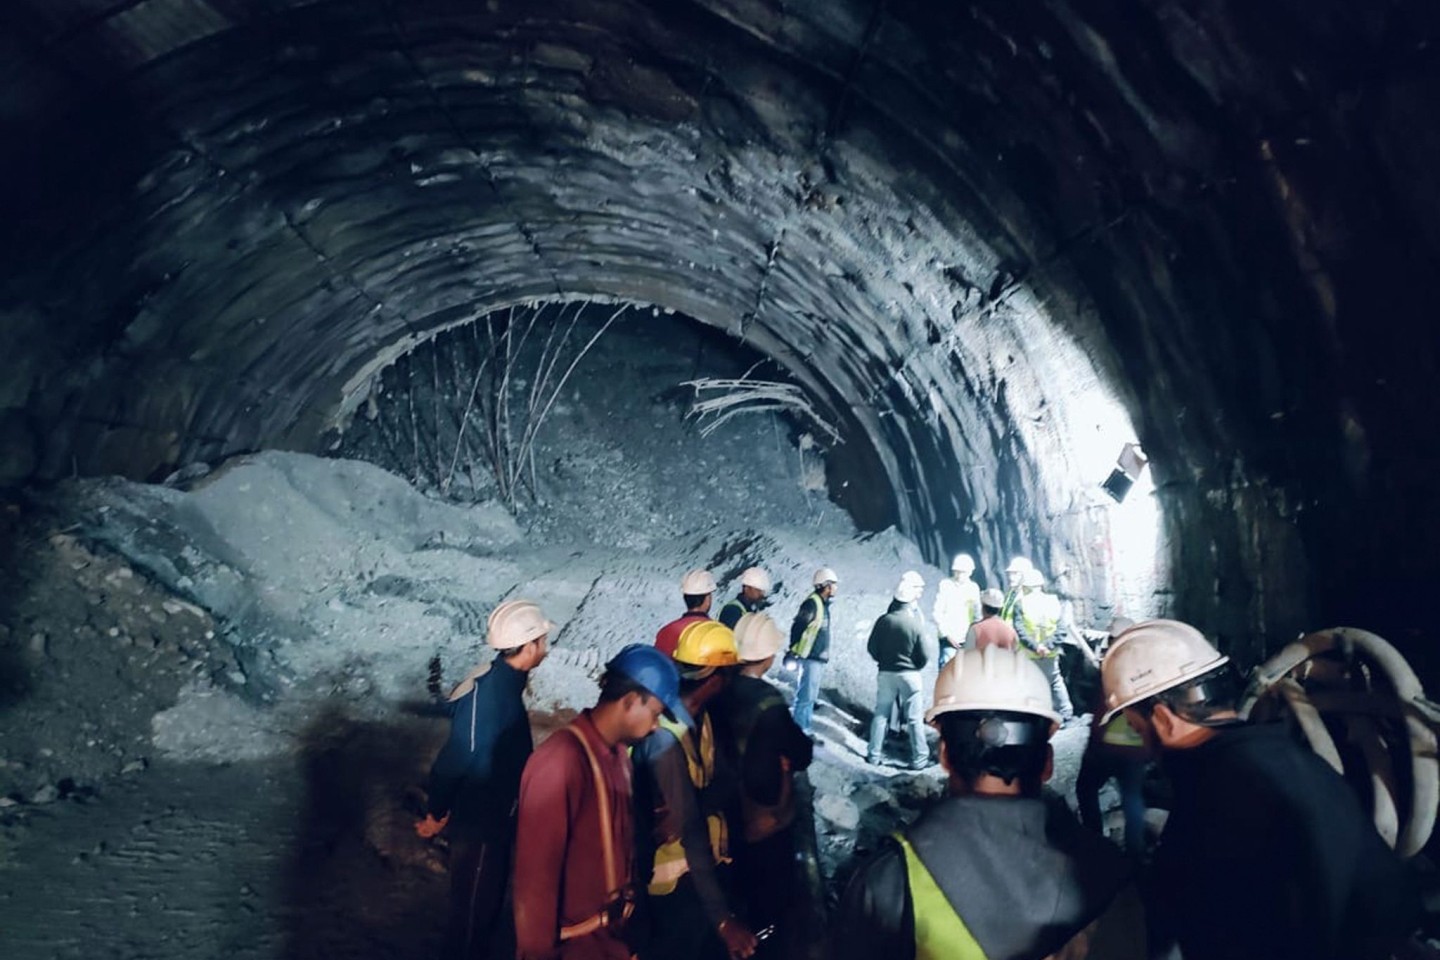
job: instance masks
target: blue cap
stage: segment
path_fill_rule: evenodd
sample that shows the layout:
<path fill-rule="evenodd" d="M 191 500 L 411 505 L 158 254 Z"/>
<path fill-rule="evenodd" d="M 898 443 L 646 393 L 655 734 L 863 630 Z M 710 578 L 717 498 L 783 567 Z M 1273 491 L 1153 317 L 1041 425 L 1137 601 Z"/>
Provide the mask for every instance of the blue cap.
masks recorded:
<path fill-rule="evenodd" d="M 680 675 L 672 659 L 651 645 L 638 643 L 625 646 L 606 666 L 606 670 L 623 675 L 640 685 L 662 702 L 670 716 L 692 727 L 693 722 L 680 697 Z"/>

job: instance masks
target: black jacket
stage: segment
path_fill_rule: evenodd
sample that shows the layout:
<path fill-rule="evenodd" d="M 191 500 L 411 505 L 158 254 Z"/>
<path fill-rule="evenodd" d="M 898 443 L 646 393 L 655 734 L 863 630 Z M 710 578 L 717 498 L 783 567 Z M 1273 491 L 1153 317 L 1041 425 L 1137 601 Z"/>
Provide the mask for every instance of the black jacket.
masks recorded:
<path fill-rule="evenodd" d="M 831 600 L 822 598 L 818 593 L 812 593 L 801 604 L 792 623 L 790 637 L 790 654 L 817 661 L 828 662 L 831 630 Z M 813 642 L 810 646 L 808 652 L 804 652 L 806 634 L 814 630 Z"/>
<path fill-rule="evenodd" d="M 788 758 L 792 772 L 801 772 L 808 768 L 813 756 L 813 742 L 794 721 L 783 697 L 773 685 L 763 679 L 742 675 L 733 678 L 731 684 L 720 696 L 712 713 L 715 719 L 717 736 L 733 746 L 744 743 L 746 749 L 735 759 L 739 766 L 740 782 L 746 796 L 758 803 L 774 804 L 780 796 L 784 774 L 781 767 L 781 757 Z"/>
<path fill-rule="evenodd" d="M 758 601 L 750 602 L 742 595 L 737 595 L 726 602 L 720 609 L 716 619 L 725 626 L 733 630 L 741 617 L 746 613 L 753 613 L 761 611 L 768 605 L 763 598 Z"/>
<path fill-rule="evenodd" d="M 1147 900 L 1155 943 L 1177 940 L 1187 960 L 1355 960 L 1389 955 L 1386 948 L 1409 933 L 1418 918 L 1417 893 L 1404 865 L 1381 839 L 1347 784 L 1312 751 L 1292 740 L 1283 723 L 1222 728 L 1218 736 L 1196 748 L 1167 752 L 1162 763 L 1175 788 L 1175 803 L 1157 851 Z"/>
<path fill-rule="evenodd" d="M 916 604 L 893 600 L 886 614 L 875 622 L 868 641 L 867 650 L 881 672 L 896 672 L 922 669 L 929 662 L 925 642 L 924 620 Z"/>
<path fill-rule="evenodd" d="M 497 656 L 491 668 L 476 680 L 472 690 L 451 704 L 451 729 L 446 743 L 433 763 L 428 782 L 428 812 L 437 818 L 450 814 L 450 833 L 495 840 L 513 837 L 515 809 L 521 774 L 534 746 L 523 696 L 527 674 L 510 667 L 503 657 Z"/>
<path fill-rule="evenodd" d="M 989 960 L 1033 960 L 1051 955 L 1099 919 L 1091 934 L 1090 960 L 1143 957 L 1144 922 L 1125 858 L 1112 843 L 1082 827 L 1059 798 L 949 797 L 921 817 L 904 835 Z M 882 851 L 854 875 L 841 902 L 831 956 L 844 960 L 911 960 L 915 955 L 915 922 L 903 851 L 890 839 Z"/>

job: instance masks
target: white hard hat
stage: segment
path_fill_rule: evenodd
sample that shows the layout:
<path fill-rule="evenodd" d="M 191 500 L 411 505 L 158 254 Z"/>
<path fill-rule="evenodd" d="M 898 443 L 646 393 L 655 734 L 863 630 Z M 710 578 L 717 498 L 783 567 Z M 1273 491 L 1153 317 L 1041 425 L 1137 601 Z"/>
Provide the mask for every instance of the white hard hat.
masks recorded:
<path fill-rule="evenodd" d="M 735 624 L 734 633 L 740 659 L 746 662 L 755 662 L 762 661 L 778 653 L 785 641 L 784 635 L 779 627 L 768 614 L 761 612 L 744 613 Z"/>
<path fill-rule="evenodd" d="M 988 588 L 982 592 L 980 598 L 982 605 L 990 607 L 998 610 L 1003 608 L 1005 600 L 1004 592 L 996 588 Z"/>
<path fill-rule="evenodd" d="M 680 583 L 682 594 L 688 596 L 701 596 L 716 592 L 716 583 L 711 571 L 704 569 L 693 569 L 685 574 Z"/>
<path fill-rule="evenodd" d="M 925 583 L 923 577 L 917 572 L 912 570 L 904 573 L 901 578 L 894 593 L 894 599 L 903 602 L 914 602 L 920 598 L 923 593 Z"/>
<path fill-rule="evenodd" d="M 772 587 L 772 580 L 770 576 L 762 567 L 749 567 L 742 572 L 740 579 L 741 585 L 751 587 L 764 593 L 768 594 Z"/>
<path fill-rule="evenodd" d="M 952 561 L 951 568 L 952 572 L 957 571 L 974 572 L 976 565 L 974 560 L 969 554 L 963 553 L 955 555 Z"/>
<path fill-rule="evenodd" d="M 1033 569 L 1033 564 L 1027 559 L 1023 557 L 1013 557 L 1006 569 L 1005 573 L 1021 573 Z"/>
<path fill-rule="evenodd" d="M 557 625 L 546 618 L 537 604 L 528 600 L 517 599 L 504 602 L 493 610 L 487 621 L 487 644 L 496 650 L 507 650 L 517 648 L 553 631 Z"/>
<path fill-rule="evenodd" d="M 813 579 L 814 586 L 819 587 L 829 583 L 838 583 L 838 577 L 833 569 L 826 567 L 822 567 L 815 572 Z"/>
<path fill-rule="evenodd" d="M 1219 653 L 1196 628 L 1182 622 L 1164 619 L 1139 622 L 1123 632 L 1113 643 L 1100 664 L 1106 711 L 1100 722 L 1104 725 L 1125 708 L 1204 675 L 1228 663 L 1230 658 Z"/>
<path fill-rule="evenodd" d="M 927 723 L 946 713 L 961 711 L 1005 711 L 1031 715 L 1052 721 L 1052 734 L 1062 720 L 1052 707 L 1050 684 L 1041 669 L 1024 652 L 990 645 L 982 650 L 966 649 L 950 660 L 937 676 L 932 707 L 926 714 Z"/>
<path fill-rule="evenodd" d="M 1026 588 L 1039 588 L 1044 586 L 1045 582 L 1043 575 L 1037 570 L 1032 568 L 1022 572 L 1021 577 L 1021 585 Z"/>

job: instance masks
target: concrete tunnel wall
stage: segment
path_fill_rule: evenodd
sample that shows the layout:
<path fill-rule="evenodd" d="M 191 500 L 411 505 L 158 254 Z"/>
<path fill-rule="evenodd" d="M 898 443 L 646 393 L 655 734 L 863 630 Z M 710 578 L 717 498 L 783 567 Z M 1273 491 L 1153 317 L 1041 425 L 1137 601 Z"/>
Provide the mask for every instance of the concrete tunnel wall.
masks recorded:
<path fill-rule="evenodd" d="M 285 0 L 22 0 L 0 11 L 4 209 L 0 313 L 11 346 L 0 358 L 0 481 L 112 472 L 157 479 L 183 463 L 269 446 L 318 450 L 366 391 L 376 365 L 440 329 L 513 302 L 597 298 L 661 305 L 732 333 L 785 366 L 847 435 L 852 476 L 883 473 L 857 505 L 863 518 L 895 517 L 937 563 L 953 548 L 972 547 L 993 570 L 1012 552 L 1031 552 L 1094 612 L 1116 601 L 1088 444 L 1095 396 L 1119 405 L 1149 454 L 1166 525 L 1158 567 L 1169 574 L 1149 608 L 1193 619 L 1241 654 L 1340 619 L 1413 638 L 1440 548 L 1433 299 L 1440 239 L 1440 131 L 1428 116 L 1440 90 L 1434 6 L 1192 2 L 925 3 L 920 0 L 637 0 L 341 3 Z"/>

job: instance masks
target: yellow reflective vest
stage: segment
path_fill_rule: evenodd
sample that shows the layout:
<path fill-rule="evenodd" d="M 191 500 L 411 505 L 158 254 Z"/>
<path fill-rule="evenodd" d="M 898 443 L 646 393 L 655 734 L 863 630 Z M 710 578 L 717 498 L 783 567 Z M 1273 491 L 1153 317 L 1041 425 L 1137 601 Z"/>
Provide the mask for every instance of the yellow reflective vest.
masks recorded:
<path fill-rule="evenodd" d="M 915 960 L 987 960 L 986 955 L 907 839 L 898 832 L 895 836 L 903 852 L 914 920 L 915 940 Z"/>
<path fill-rule="evenodd" d="M 700 721 L 698 751 L 694 739 L 683 723 L 662 716 L 659 726 L 674 736 L 684 751 L 690 779 L 698 794 L 702 794 L 715 778 L 715 752 L 713 728 L 708 713 Z M 673 893 L 680 879 L 690 870 L 681 837 L 662 837 L 655 853 L 653 871 L 648 891 L 651 895 L 661 896 Z M 728 863 L 728 830 L 725 818 L 722 813 L 713 813 L 705 817 L 712 855 L 717 864 Z"/>
<path fill-rule="evenodd" d="M 1040 647 L 1048 651 L 1058 631 L 1061 610 L 1059 598 L 1040 589 L 1033 592 L 1022 592 L 1018 598 L 1016 608 L 1028 636 Z M 1032 657 L 1054 655 L 1050 652 L 1040 653 L 1034 650 L 1028 651 Z"/>

